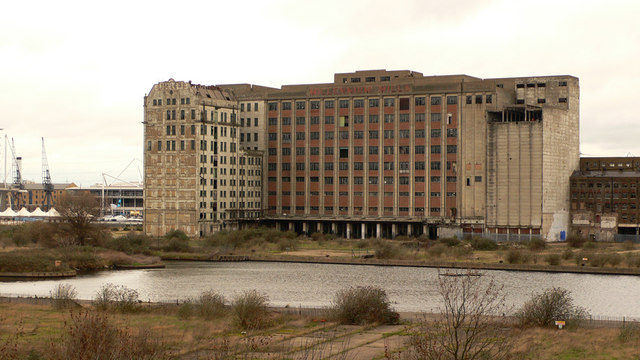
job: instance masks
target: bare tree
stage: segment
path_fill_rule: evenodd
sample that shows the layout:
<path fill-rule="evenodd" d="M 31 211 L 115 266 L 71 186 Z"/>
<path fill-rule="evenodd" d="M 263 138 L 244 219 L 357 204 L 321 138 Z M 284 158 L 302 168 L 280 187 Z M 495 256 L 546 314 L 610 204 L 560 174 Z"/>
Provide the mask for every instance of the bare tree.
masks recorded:
<path fill-rule="evenodd" d="M 100 213 L 100 204 L 97 198 L 86 191 L 79 191 L 75 192 L 66 192 L 56 204 L 56 209 L 60 214 L 66 225 L 64 229 L 69 235 L 73 237 L 76 243 L 80 245 L 85 245 L 92 232 L 92 222 L 97 219 Z"/>
<path fill-rule="evenodd" d="M 420 331 L 412 336 L 408 348 L 403 357 L 409 359 L 447 359 L 456 360 L 479 359 L 506 359 L 510 357 L 511 342 L 500 316 L 506 311 L 505 298 L 501 287 L 492 280 L 483 279 L 479 274 L 468 271 L 458 273 L 438 274 L 438 289 L 444 303 L 443 313 L 424 320 L 420 327 Z"/>

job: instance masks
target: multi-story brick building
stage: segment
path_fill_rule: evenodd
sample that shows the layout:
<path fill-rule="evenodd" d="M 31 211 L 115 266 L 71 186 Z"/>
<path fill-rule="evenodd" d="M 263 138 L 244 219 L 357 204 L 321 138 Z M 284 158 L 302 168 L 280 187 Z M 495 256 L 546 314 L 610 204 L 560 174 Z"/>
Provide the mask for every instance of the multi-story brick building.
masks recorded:
<path fill-rule="evenodd" d="M 572 230 L 594 240 L 611 241 L 617 238 L 621 239 L 630 238 L 637 239 L 640 227 L 640 157 L 589 157 L 580 159 L 580 169 L 571 175 L 571 212 Z"/>
<path fill-rule="evenodd" d="M 319 84 L 286 85 L 278 89 L 247 85 L 224 85 L 219 88 L 228 108 L 245 107 L 245 125 L 239 133 L 254 133 L 256 115 L 248 115 L 246 104 L 258 104 L 258 127 L 263 126 L 263 143 L 259 132 L 257 147 L 267 151 L 264 181 L 264 221 L 302 232 L 334 232 L 349 237 L 365 237 L 428 234 L 433 237 L 470 233 L 489 233 L 505 239 L 538 236 L 554 240 L 569 227 L 569 177 L 579 166 L 579 87 L 577 77 L 565 76 L 481 79 L 465 75 L 427 76 L 411 71 L 374 70 L 335 74 L 333 83 Z M 151 153 L 159 133 L 151 134 L 147 131 L 147 153 Z M 152 99 L 167 99 L 175 95 L 147 96 L 146 107 L 148 115 Z M 149 180 L 164 181 L 176 175 L 154 173 Z M 246 125 L 246 118 L 253 118 L 251 131 Z M 170 109 L 155 105 L 164 112 Z M 181 188 L 195 185 L 184 183 Z"/>
<path fill-rule="evenodd" d="M 145 233 L 161 235 L 172 229 L 180 229 L 191 235 L 204 235 L 225 228 L 234 228 L 239 221 L 258 219 L 262 208 L 262 173 L 263 153 L 258 150 L 242 149 L 240 141 L 239 105 L 233 94 L 218 87 L 197 85 L 171 80 L 156 84 L 145 98 L 145 126 L 144 177 Z"/>

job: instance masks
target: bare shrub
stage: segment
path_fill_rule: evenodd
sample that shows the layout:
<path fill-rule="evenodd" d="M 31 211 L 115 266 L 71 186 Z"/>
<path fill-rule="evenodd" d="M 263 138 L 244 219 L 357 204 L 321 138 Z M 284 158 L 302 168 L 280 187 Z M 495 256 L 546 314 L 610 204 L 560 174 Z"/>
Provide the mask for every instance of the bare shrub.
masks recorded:
<path fill-rule="evenodd" d="M 570 260 L 574 255 L 572 250 L 570 249 L 566 249 L 562 254 L 562 258 L 565 260 Z"/>
<path fill-rule="evenodd" d="M 439 239 L 439 242 L 445 245 L 450 247 L 459 245 L 460 243 L 460 241 L 458 239 L 454 237 L 455 238 L 443 238 Z"/>
<path fill-rule="evenodd" d="M 169 358 L 164 349 L 164 344 L 151 335 L 147 329 L 143 327 L 140 331 L 134 332 L 127 328 L 119 329 L 109 318 L 105 313 L 86 311 L 76 313 L 72 312 L 70 320 L 66 322 L 63 334 L 58 341 L 52 341 L 49 358 L 55 360 L 75 360 L 94 359 L 99 360 L 106 359 L 162 359 Z"/>
<path fill-rule="evenodd" d="M 136 312 L 141 310 L 139 303 L 139 295 L 137 291 L 122 285 L 116 285 L 109 283 L 104 285 L 98 290 L 94 299 L 94 306 L 99 310 L 108 311 L 116 311 L 125 313 Z"/>
<path fill-rule="evenodd" d="M 484 238 L 472 238 L 469 242 L 475 251 L 476 250 L 481 250 L 488 251 L 495 250 L 499 247 L 498 246 L 496 242 L 490 239 Z"/>
<path fill-rule="evenodd" d="M 521 309 L 515 312 L 521 326 L 529 326 L 552 327 L 555 325 L 555 321 L 560 320 L 566 321 L 568 326 L 578 326 L 581 320 L 583 320 L 588 314 L 584 308 L 574 305 L 569 291 L 565 289 L 556 287 L 545 290 L 544 292 L 535 295 L 524 304 Z"/>
<path fill-rule="evenodd" d="M 341 290 L 335 295 L 331 309 L 332 315 L 337 321 L 343 324 L 362 324 L 371 323 L 394 324 L 399 321 L 399 314 L 392 309 L 386 293 L 382 288 L 371 286 L 351 288 Z"/>
<path fill-rule="evenodd" d="M 624 344 L 633 341 L 637 342 L 640 341 L 640 325 L 636 323 L 624 322 L 620 328 L 618 333 L 617 338 L 619 342 Z"/>
<path fill-rule="evenodd" d="M 398 246 L 387 241 L 381 241 L 383 240 L 374 242 L 375 250 L 375 257 L 379 259 L 392 259 L 400 257 L 403 253 L 402 249 Z"/>
<path fill-rule="evenodd" d="M 507 253 L 506 256 L 506 261 L 510 264 L 516 264 L 525 263 L 525 257 L 521 250 L 514 249 L 510 249 Z"/>
<path fill-rule="evenodd" d="M 224 302 L 225 300 L 223 296 L 213 291 L 209 290 L 209 291 L 202 292 L 197 300 L 197 308 L 199 315 L 205 319 L 209 320 L 220 317 L 225 314 L 225 306 Z"/>
<path fill-rule="evenodd" d="M 635 247 L 635 245 L 633 241 L 629 240 L 625 241 L 624 241 L 623 245 L 623 249 L 629 251 L 634 249 Z"/>
<path fill-rule="evenodd" d="M 584 236 L 574 233 L 572 233 L 567 236 L 567 244 L 572 247 L 577 248 L 581 248 L 584 244 L 586 242 L 586 238 Z"/>
<path fill-rule="evenodd" d="M 543 239 L 539 238 L 534 238 L 530 240 L 527 243 L 528 248 L 533 251 L 537 251 L 545 249 L 547 245 L 545 241 Z"/>
<path fill-rule="evenodd" d="M 427 253 L 431 256 L 435 257 L 439 257 L 447 250 L 447 246 L 443 244 L 436 244 L 432 246 L 427 250 Z"/>
<path fill-rule="evenodd" d="M 196 306 L 191 299 L 189 299 L 180 304 L 178 308 L 177 315 L 180 319 L 188 319 L 192 317 L 196 312 Z"/>
<path fill-rule="evenodd" d="M 250 291 L 246 291 L 234 298 L 232 302 L 232 308 L 234 317 L 234 321 L 237 326 L 243 329 L 258 329 L 267 326 L 269 318 L 267 305 L 268 301 L 268 297 L 266 295 L 258 293 L 255 289 Z"/>
<path fill-rule="evenodd" d="M 438 275 L 438 291 L 442 298 L 444 306 L 442 315 L 429 320 L 425 318 L 418 331 L 411 336 L 406 351 L 402 354 L 402 358 L 409 359 L 505 359 L 510 357 L 511 340 L 503 329 L 505 325 L 499 320 L 490 317 L 507 311 L 503 291 L 493 280 L 485 281 L 480 275 L 467 271 L 450 276 Z"/>
<path fill-rule="evenodd" d="M 61 283 L 56 285 L 52 291 L 50 291 L 50 295 L 52 299 L 52 303 L 54 308 L 59 309 L 71 308 L 75 305 L 75 301 L 77 296 L 77 292 L 71 284 Z"/>
<path fill-rule="evenodd" d="M 549 266 L 550 265 L 555 266 L 560 264 L 561 258 L 562 257 L 558 254 L 547 254 L 549 255 L 545 256 L 545 260 Z"/>

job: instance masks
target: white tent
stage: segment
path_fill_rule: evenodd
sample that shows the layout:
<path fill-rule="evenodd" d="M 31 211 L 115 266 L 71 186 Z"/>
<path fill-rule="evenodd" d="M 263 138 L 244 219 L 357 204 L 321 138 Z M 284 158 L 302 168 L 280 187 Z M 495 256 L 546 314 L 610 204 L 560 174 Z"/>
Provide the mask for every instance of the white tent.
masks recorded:
<path fill-rule="evenodd" d="M 60 215 L 58 211 L 53 208 L 52 208 L 47 212 L 47 216 L 52 217 L 59 217 Z"/>
<path fill-rule="evenodd" d="M 40 207 L 37 207 L 31 214 L 32 217 L 48 217 L 49 215 L 40 209 Z"/>
<path fill-rule="evenodd" d="M 18 212 L 16 216 L 23 217 L 30 217 L 31 215 L 31 213 L 24 207 L 18 211 Z"/>
<path fill-rule="evenodd" d="M 17 215 L 15 211 L 14 212 L 11 208 L 7 208 L 7 209 L 1 212 L 0 211 L 0 216 L 5 217 L 14 217 Z"/>

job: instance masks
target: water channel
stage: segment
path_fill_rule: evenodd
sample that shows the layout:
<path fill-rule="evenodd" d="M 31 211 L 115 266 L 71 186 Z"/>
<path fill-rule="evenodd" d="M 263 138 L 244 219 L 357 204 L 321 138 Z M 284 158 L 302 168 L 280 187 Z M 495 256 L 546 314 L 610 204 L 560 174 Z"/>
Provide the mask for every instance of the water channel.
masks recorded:
<path fill-rule="evenodd" d="M 268 295 L 272 306 L 328 307 L 338 290 L 352 286 L 365 285 L 375 285 L 385 289 L 398 311 L 428 312 L 437 310 L 441 301 L 437 292 L 438 269 L 409 267 L 286 263 L 266 262 L 186 262 L 168 262 L 165 269 L 152 269 L 109 271 L 102 271 L 62 280 L 16 281 L 0 282 L 0 296 L 47 296 L 57 283 L 62 282 L 74 285 L 80 299 L 92 299 L 103 284 L 111 283 L 135 289 L 139 292 L 141 300 L 172 302 L 195 297 L 203 291 L 211 289 L 222 294 L 228 299 L 245 290 L 257 290 Z M 576 304 L 584 307 L 594 316 L 640 318 L 640 276 L 599 275 L 508 271 L 482 271 L 484 280 L 492 279 L 504 288 L 508 303 L 515 307 L 522 305 L 531 295 L 550 287 L 561 287 L 571 291 Z"/>

